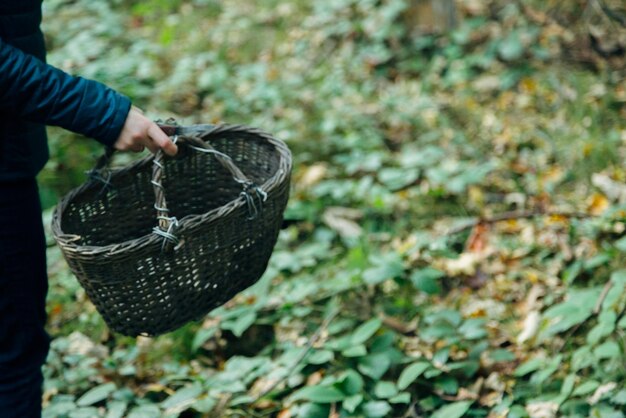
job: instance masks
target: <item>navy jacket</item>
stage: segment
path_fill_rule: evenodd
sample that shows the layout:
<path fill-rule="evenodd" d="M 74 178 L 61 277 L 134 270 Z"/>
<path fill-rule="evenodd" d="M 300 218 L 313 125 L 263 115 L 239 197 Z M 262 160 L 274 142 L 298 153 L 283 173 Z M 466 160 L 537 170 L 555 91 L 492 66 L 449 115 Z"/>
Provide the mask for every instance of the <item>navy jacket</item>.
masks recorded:
<path fill-rule="evenodd" d="M 95 139 L 108 146 L 113 145 L 123 126 L 131 105 L 129 99 L 100 83 L 69 75 L 45 63 L 45 48 L 43 36 L 40 29 L 42 0 L 17 0 L 13 1 L 0 1 L 0 181 L 16 180 L 35 176 L 45 164 L 48 158 L 48 152 L 45 125 L 59 126 Z"/>

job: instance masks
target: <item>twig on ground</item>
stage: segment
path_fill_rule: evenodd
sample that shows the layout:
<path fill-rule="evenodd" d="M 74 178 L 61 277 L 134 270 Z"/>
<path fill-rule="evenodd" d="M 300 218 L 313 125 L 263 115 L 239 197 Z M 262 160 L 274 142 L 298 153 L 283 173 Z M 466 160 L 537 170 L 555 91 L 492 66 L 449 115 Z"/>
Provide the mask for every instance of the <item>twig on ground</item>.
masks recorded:
<path fill-rule="evenodd" d="M 597 301 L 592 314 L 597 315 L 600 311 L 603 303 L 608 293 L 612 287 L 613 286 L 613 282 L 612 280 L 608 280 L 605 285 Z"/>
<path fill-rule="evenodd" d="M 560 345 L 556 351 L 559 352 L 563 349 L 572 336 L 577 332 L 579 328 L 591 318 L 596 316 L 600 313 L 601 307 L 608 293 L 613 285 L 613 281 L 609 279 L 606 283 L 597 300 L 591 315 L 585 320 L 576 324 L 574 327 L 570 328 L 569 332 L 564 337 Z"/>
<path fill-rule="evenodd" d="M 403 418 L 417 418 L 419 417 L 417 413 L 416 412 L 417 401 L 413 401 L 410 405 L 406 412 L 403 416 Z"/>
<path fill-rule="evenodd" d="M 414 319 L 407 323 L 397 318 L 390 316 L 383 314 L 378 315 L 382 321 L 386 326 L 403 335 L 414 334 L 417 328 L 418 321 L 414 317 Z"/>
<path fill-rule="evenodd" d="M 224 394 L 220 399 L 216 407 L 213 408 L 213 412 L 222 415 L 231 399 L 232 399 L 232 394 Z"/>
<path fill-rule="evenodd" d="M 275 381 L 273 384 L 264 390 L 253 399 L 249 404 L 253 404 L 255 403 L 270 393 L 282 382 L 291 375 L 298 365 L 306 356 L 324 331 L 338 314 L 339 310 L 335 309 L 327 316 L 315 332 L 309 339 L 303 351 L 292 363 L 284 377 Z"/>
<path fill-rule="evenodd" d="M 504 221 L 519 219 L 525 219 L 543 216 L 556 216 L 568 218 L 589 218 L 594 216 L 586 213 L 578 212 L 550 211 L 512 211 L 510 212 L 506 212 L 486 218 L 476 218 L 463 225 L 451 229 L 446 232 L 446 235 L 453 235 L 470 229 L 479 224 L 489 224 L 489 225 Z"/>

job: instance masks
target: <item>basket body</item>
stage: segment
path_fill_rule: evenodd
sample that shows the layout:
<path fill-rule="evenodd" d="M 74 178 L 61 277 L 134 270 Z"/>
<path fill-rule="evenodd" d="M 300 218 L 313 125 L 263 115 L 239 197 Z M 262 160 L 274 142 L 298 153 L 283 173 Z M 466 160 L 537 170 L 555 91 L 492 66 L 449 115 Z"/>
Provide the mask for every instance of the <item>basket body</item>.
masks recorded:
<path fill-rule="evenodd" d="M 108 179 L 110 186 L 103 188 L 103 183 L 91 181 L 71 192 L 57 206 L 53 218 L 54 235 L 71 269 L 110 328 L 125 335 L 158 335 L 175 329 L 192 320 L 199 319 L 257 281 L 265 271 L 282 223 L 282 216 L 288 199 L 291 159 L 289 151 L 283 143 L 267 135 L 246 127 L 220 126 L 202 135 L 201 139 L 232 159 L 236 166 L 267 193 L 266 201 L 257 203 L 254 214 L 242 193 L 242 187 L 216 159 L 214 155 L 195 152 L 181 145 L 178 157 L 164 159 L 162 180 L 170 213 L 178 219 L 176 231 L 178 244 L 164 246 L 163 238 L 150 232 L 156 224 L 153 186 L 151 182 L 152 158 L 148 157 L 120 170 L 112 170 Z"/>

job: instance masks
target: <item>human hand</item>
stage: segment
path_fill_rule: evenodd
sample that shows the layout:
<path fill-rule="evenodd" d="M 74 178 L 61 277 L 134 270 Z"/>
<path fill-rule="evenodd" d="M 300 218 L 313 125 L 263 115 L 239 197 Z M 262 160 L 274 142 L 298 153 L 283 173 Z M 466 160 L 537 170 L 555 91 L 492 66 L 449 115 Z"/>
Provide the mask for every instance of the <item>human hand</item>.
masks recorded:
<path fill-rule="evenodd" d="M 156 153 L 160 149 L 170 156 L 174 156 L 178 150 L 177 146 L 170 139 L 156 124 L 143 115 L 140 109 L 133 106 L 130 110 L 122 130 L 118 138 L 114 144 L 115 149 L 123 151 L 130 151 L 141 152 L 147 147 L 152 153 Z"/>

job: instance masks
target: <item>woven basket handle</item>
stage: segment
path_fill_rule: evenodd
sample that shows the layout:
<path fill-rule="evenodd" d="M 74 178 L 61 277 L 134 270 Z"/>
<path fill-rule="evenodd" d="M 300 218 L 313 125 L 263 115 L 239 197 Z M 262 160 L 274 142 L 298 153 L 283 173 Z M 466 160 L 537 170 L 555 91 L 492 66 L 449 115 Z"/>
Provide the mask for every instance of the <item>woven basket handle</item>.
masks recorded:
<path fill-rule="evenodd" d="M 177 138 L 177 144 L 184 144 L 197 151 L 212 154 L 221 165 L 230 172 L 234 180 L 244 185 L 252 183 L 250 179 L 238 168 L 229 156 L 218 151 L 208 143 L 199 138 L 199 135 L 205 132 L 199 130 L 188 136 L 182 136 Z M 158 150 L 154 157 L 153 164 L 152 179 L 155 195 L 155 208 L 157 211 L 157 215 L 159 227 L 162 231 L 166 231 L 170 230 L 173 219 L 169 214 L 169 210 L 167 204 L 164 189 L 161 183 L 163 168 L 162 162 L 165 155 L 162 150 Z"/>
<path fill-rule="evenodd" d="M 177 144 L 183 144 L 197 151 L 212 154 L 221 165 L 230 172 L 234 180 L 242 184 L 244 188 L 253 183 L 236 165 L 229 156 L 220 152 L 200 138 L 217 128 L 213 125 L 197 125 L 185 126 L 157 124 L 169 136 L 173 136 Z M 175 223 L 176 219 L 170 215 L 162 183 L 164 152 L 159 149 L 153 158 L 152 183 L 155 196 L 155 202 L 154 206 L 157 212 L 158 227 L 162 231 L 158 234 L 170 239 L 176 239 L 171 233 Z M 116 150 L 111 147 L 107 147 L 104 154 L 98 159 L 93 170 L 89 172 L 90 178 L 104 182 L 106 187 L 109 181 L 100 174 L 110 165 L 112 157 Z"/>

